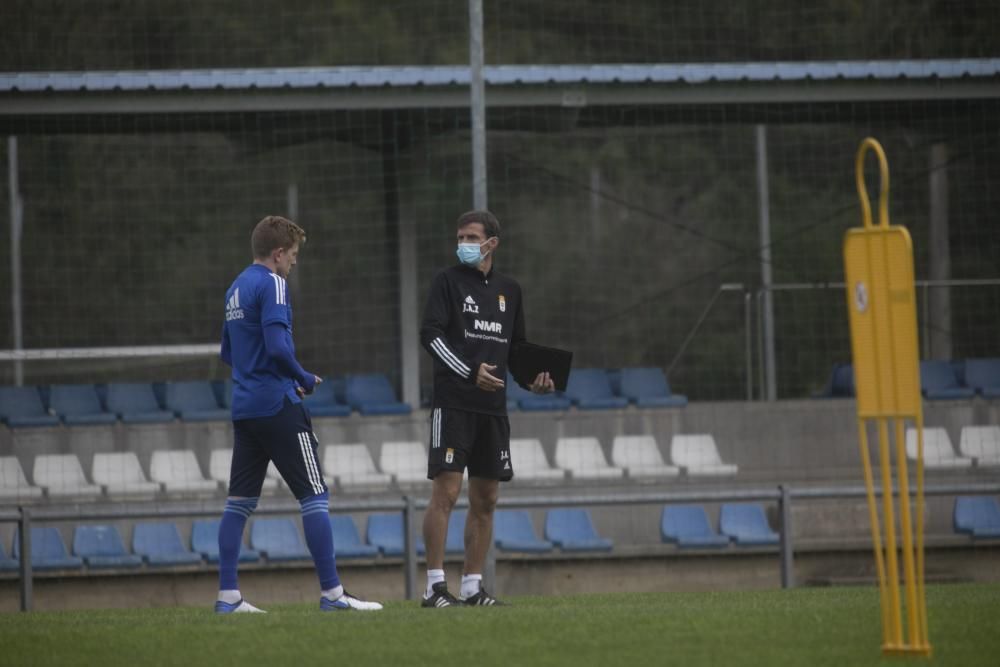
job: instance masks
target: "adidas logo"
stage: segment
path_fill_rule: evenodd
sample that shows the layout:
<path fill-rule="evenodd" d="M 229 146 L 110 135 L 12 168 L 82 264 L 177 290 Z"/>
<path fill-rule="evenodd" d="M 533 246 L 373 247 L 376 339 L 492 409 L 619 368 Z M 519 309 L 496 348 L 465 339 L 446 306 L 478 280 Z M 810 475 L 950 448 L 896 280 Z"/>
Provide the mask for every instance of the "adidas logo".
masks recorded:
<path fill-rule="evenodd" d="M 226 321 L 238 320 L 244 318 L 244 313 L 239 304 L 239 288 L 237 287 L 227 302 L 226 307 Z"/>
<path fill-rule="evenodd" d="M 478 314 L 479 312 L 478 306 L 470 294 L 465 299 L 463 305 L 463 313 L 467 312 L 471 313 Z"/>
<path fill-rule="evenodd" d="M 476 303 L 473 298 L 470 295 L 466 297 L 465 302 L 469 304 L 476 305 Z"/>

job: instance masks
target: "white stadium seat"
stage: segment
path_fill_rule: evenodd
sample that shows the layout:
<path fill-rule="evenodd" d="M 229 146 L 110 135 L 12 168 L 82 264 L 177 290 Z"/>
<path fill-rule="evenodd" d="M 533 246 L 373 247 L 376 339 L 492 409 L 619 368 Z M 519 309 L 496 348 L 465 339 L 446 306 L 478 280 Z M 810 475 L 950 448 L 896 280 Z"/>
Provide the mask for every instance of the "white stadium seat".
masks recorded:
<path fill-rule="evenodd" d="M 657 478 L 676 477 L 680 472 L 678 468 L 666 464 L 660 452 L 654 437 L 650 435 L 638 436 L 616 436 L 613 441 L 612 450 L 612 463 L 616 466 L 624 468 L 628 476 L 632 478 Z"/>
<path fill-rule="evenodd" d="M 946 429 L 938 427 L 924 427 L 923 432 L 924 454 L 924 467 L 930 469 L 966 468 L 972 466 L 973 462 L 970 458 L 956 456 Z M 916 460 L 918 447 L 916 428 L 907 428 L 906 433 L 906 452 L 909 459 Z"/>
<path fill-rule="evenodd" d="M 419 441 L 403 441 L 401 442 L 386 442 L 382 444 L 379 460 L 379 466 L 383 472 L 393 475 L 399 484 L 412 484 L 427 482 L 427 452 Z"/>
<path fill-rule="evenodd" d="M 960 454 L 966 457 L 974 458 L 977 466 L 982 467 L 989 467 L 1000 466 L 1000 426 L 967 426 L 962 428 L 960 438 Z"/>
<path fill-rule="evenodd" d="M 618 478 L 622 477 L 623 472 L 622 468 L 609 466 L 597 438 L 591 437 L 573 437 L 571 438 L 559 438 L 556 445 L 555 456 L 555 462 L 558 467 L 568 470 L 573 478 L 580 479 L 595 479 Z"/>
<path fill-rule="evenodd" d="M 388 487 L 392 481 L 392 476 L 377 470 L 368 448 L 366 444 L 360 443 L 350 444 L 326 445 L 324 449 L 323 460 L 323 468 L 328 480 L 335 479 L 341 487 Z"/>
<path fill-rule="evenodd" d="M 35 484 L 45 489 L 49 497 L 96 497 L 101 495 L 102 491 L 100 486 L 88 483 L 79 460 L 73 453 L 66 455 L 40 455 L 35 458 L 33 476 Z"/>
<path fill-rule="evenodd" d="M 161 486 L 157 483 L 147 480 L 141 468 L 137 455 L 133 452 L 115 452 L 111 453 L 95 453 L 91 468 L 93 482 L 105 486 L 109 497 L 133 497 L 140 496 L 151 497 L 161 490 Z"/>
<path fill-rule="evenodd" d="M 193 451 L 187 450 L 159 450 L 153 452 L 150 468 L 150 476 L 153 481 L 163 484 L 165 490 L 169 493 L 203 493 L 217 491 L 217 481 L 204 478 Z"/>
<path fill-rule="evenodd" d="M 18 459 L 14 456 L 0 457 L 0 500 L 17 500 L 39 498 L 43 495 L 43 489 L 29 484 Z"/>
<path fill-rule="evenodd" d="M 548 461 L 541 443 L 538 439 L 511 439 L 510 444 L 511 459 L 514 470 L 515 480 L 531 481 L 562 480 L 566 478 L 566 472 L 561 469 L 552 467 Z"/>
<path fill-rule="evenodd" d="M 671 463 L 685 469 L 687 474 L 693 476 L 718 476 L 733 475 L 738 472 L 738 466 L 734 464 L 727 464 L 722 461 L 713 437 L 709 434 L 693 434 L 689 435 L 674 435 L 671 442 Z"/>

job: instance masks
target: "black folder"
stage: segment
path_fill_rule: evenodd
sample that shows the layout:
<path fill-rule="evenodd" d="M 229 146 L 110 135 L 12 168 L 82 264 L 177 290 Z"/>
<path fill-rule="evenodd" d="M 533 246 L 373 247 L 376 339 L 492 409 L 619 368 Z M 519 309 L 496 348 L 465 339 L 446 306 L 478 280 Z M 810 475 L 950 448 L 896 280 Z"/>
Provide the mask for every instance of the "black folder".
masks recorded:
<path fill-rule="evenodd" d="M 549 372 L 557 390 L 565 391 L 572 361 L 572 352 L 565 350 L 524 342 L 516 345 L 512 350 L 510 361 L 510 370 L 513 377 L 518 383 L 526 387 L 531 385 L 540 372 Z"/>

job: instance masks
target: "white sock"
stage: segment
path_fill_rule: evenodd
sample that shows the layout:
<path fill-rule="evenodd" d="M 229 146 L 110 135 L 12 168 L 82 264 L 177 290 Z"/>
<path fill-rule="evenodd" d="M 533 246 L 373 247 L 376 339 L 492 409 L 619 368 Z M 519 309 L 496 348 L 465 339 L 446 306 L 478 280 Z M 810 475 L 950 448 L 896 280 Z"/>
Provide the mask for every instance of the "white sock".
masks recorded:
<path fill-rule="evenodd" d="M 425 597 L 429 598 L 433 593 L 433 585 L 437 583 L 445 581 L 445 573 L 443 569 L 427 569 L 427 584 Z"/>
<path fill-rule="evenodd" d="M 337 587 L 321 591 L 322 596 L 332 601 L 340 598 L 344 593 L 344 589 L 342 585 L 338 585 Z"/>
<path fill-rule="evenodd" d="M 242 599 L 242 595 L 238 589 L 236 590 L 220 590 L 218 594 L 217 600 L 230 604 L 234 604 Z"/>
<path fill-rule="evenodd" d="M 463 574 L 462 579 L 460 593 L 460 597 L 464 599 L 472 596 L 479 592 L 483 576 L 480 574 Z"/>

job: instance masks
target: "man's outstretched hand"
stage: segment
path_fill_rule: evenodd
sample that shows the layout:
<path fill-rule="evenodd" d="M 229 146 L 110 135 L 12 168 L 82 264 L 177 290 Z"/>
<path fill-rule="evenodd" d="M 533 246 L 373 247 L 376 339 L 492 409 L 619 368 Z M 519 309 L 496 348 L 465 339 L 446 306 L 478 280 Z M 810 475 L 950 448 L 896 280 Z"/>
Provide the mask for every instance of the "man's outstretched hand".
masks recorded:
<path fill-rule="evenodd" d="M 542 372 L 537 375 L 530 387 L 530 389 L 533 393 L 542 394 L 552 393 L 555 389 L 554 382 L 548 372 Z"/>
<path fill-rule="evenodd" d="M 483 361 L 479 367 L 476 379 L 476 386 L 485 391 L 495 392 L 503 388 L 505 384 L 503 380 L 492 375 L 491 372 L 497 368 L 496 365 L 491 365 Z"/>

